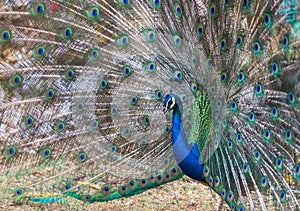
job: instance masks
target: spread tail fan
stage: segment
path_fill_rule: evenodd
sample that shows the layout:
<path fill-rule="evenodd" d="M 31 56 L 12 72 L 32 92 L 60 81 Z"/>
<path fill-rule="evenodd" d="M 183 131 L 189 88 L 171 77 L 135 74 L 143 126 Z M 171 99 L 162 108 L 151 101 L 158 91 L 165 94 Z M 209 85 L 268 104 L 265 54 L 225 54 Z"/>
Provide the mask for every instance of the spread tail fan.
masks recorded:
<path fill-rule="evenodd" d="M 40 1 L 32 0 L 9 1 L 1 1 L 0 23 L 0 190 L 6 200 L 11 200 L 17 205 L 28 202 L 41 204 L 64 203 L 70 198 L 90 203 L 107 201 L 138 194 L 144 191 L 178 179 L 185 175 L 200 181 L 219 194 L 232 210 L 299 209 L 300 147 L 299 106 L 300 84 L 299 39 L 299 2 L 295 0 L 243 0 L 239 1 L 227 0 L 218 1 L 194 0 L 110 0 L 96 1 L 62 0 Z"/>

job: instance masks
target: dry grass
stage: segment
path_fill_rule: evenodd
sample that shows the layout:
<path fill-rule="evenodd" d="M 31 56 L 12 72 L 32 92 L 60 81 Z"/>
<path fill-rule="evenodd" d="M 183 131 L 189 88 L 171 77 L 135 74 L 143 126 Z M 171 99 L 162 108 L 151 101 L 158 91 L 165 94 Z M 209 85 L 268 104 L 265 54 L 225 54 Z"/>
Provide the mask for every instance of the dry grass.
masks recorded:
<path fill-rule="evenodd" d="M 124 198 L 103 203 L 97 203 L 89 204 L 68 198 L 68 204 L 59 204 L 43 205 L 31 203 L 16 205 L 11 201 L 6 201 L 6 203 L 0 205 L 0 210 L 87 210 L 91 211 L 96 210 L 132 210 L 136 211 L 143 210 L 160 210 L 164 211 L 169 210 L 204 210 L 208 211 L 221 210 L 229 210 L 228 206 L 224 203 L 222 204 L 221 198 L 208 187 L 204 186 L 197 182 L 188 179 L 185 177 L 182 179 L 163 186 L 158 188 L 149 190 L 141 194 L 128 198 Z"/>

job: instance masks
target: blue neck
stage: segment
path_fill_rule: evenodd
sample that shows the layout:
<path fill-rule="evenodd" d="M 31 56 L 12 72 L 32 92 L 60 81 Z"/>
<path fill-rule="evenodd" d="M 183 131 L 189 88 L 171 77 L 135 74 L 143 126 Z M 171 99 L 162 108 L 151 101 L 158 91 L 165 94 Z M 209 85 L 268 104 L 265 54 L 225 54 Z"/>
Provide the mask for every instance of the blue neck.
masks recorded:
<path fill-rule="evenodd" d="M 201 158 L 200 154 L 198 150 L 198 146 L 194 143 L 193 145 L 187 143 L 186 137 L 182 124 L 180 109 L 177 107 L 178 108 L 173 111 L 172 126 L 172 144 L 174 152 L 175 158 L 182 171 L 188 176 L 199 181 L 204 181 L 203 170 L 204 166 L 201 162 Z"/>

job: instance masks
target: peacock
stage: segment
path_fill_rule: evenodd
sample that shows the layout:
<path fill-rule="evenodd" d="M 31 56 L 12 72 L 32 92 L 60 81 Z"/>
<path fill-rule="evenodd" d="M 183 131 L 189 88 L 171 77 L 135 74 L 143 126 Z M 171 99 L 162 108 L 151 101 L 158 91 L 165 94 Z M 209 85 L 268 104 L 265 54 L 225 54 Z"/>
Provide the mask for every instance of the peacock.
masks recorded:
<path fill-rule="evenodd" d="M 25 203 L 38 204 L 63 204 L 72 199 L 88 203 L 108 201 L 131 196 L 176 180 L 185 175 L 207 186 L 222 197 L 232 210 L 299 210 L 300 198 L 300 42 L 299 1 L 294 0 L 67 0 L 1 0 L 0 22 L 0 201 L 5 199 L 4 203 L 14 203 L 18 206 Z"/>

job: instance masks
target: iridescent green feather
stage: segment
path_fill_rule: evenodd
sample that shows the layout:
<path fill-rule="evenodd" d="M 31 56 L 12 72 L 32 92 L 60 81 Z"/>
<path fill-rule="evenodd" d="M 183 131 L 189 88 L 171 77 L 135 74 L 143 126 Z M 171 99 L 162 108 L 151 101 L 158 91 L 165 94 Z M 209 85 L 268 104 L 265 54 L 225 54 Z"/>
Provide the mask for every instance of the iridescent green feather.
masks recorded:
<path fill-rule="evenodd" d="M 192 120 L 191 125 L 192 125 L 189 133 L 188 140 L 189 143 L 195 143 L 199 146 L 198 147 L 200 153 L 206 153 L 206 146 L 211 138 L 213 129 L 212 118 L 212 111 L 209 97 L 207 93 L 203 90 L 201 90 L 199 96 L 197 97 L 195 102 L 193 106 Z"/>

